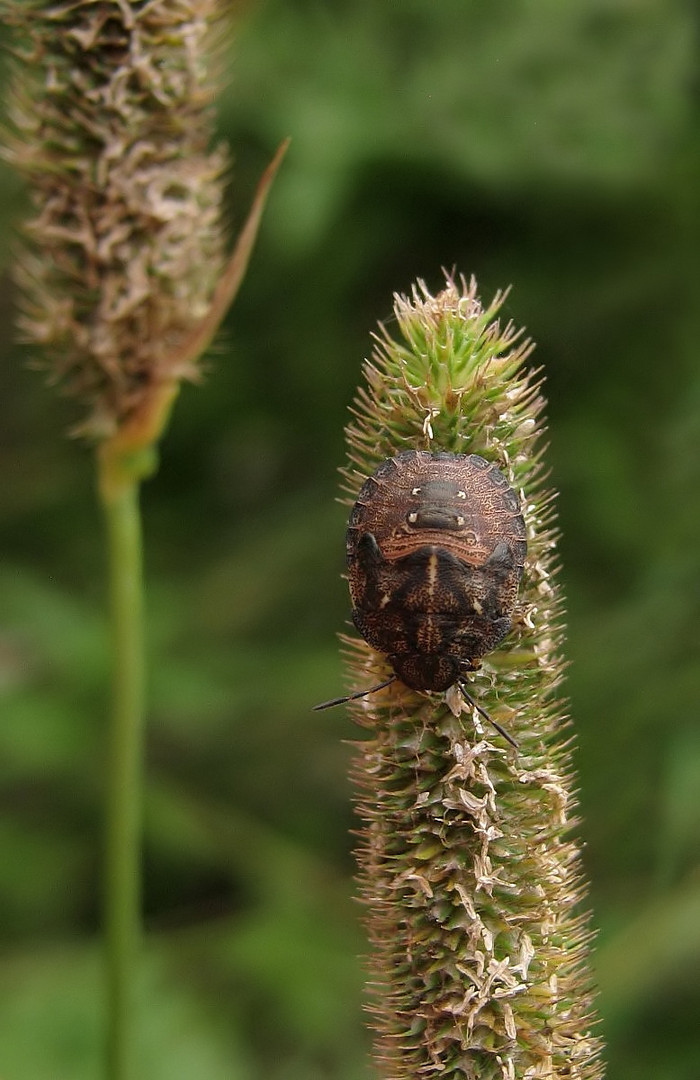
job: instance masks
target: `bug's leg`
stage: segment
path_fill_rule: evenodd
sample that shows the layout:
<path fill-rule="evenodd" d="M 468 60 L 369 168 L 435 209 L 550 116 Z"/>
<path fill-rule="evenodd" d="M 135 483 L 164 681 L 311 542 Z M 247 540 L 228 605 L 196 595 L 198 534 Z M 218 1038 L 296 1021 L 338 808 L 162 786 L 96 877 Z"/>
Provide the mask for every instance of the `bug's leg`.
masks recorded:
<path fill-rule="evenodd" d="M 314 706 L 312 710 L 318 711 L 342 704 L 361 698 L 384 688 L 396 681 L 397 676 L 393 675 L 388 679 L 372 687 L 362 691 L 355 692 L 347 696 L 332 699 Z"/>
<path fill-rule="evenodd" d="M 515 739 L 476 702 L 469 693 L 464 682 L 460 680 L 459 686 L 463 696 L 467 702 L 479 712 L 517 751 L 519 746 Z"/>

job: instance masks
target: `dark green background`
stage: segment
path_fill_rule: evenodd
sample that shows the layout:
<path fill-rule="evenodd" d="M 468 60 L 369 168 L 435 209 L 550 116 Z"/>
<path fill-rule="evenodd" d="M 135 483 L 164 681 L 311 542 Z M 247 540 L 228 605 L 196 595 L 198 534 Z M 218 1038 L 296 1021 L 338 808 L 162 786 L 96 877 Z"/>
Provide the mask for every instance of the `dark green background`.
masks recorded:
<path fill-rule="evenodd" d="M 596 960 L 611 1080 L 696 1080 L 700 1074 L 700 727 L 700 391 L 698 286 L 700 125 L 697 13 L 681 0 L 436 0 L 270 1 L 242 7 L 219 122 L 235 153 L 230 218 L 240 224 L 261 170 L 284 135 L 294 139 L 273 193 L 255 259 L 203 386 L 184 390 L 162 449 L 161 470 L 144 490 L 151 667 L 145 881 L 148 935 L 142 983 L 142 1076 L 155 1080 L 363 1080 L 368 1074 L 361 1005 L 363 933 L 352 897 L 351 797 L 346 778 L 352 728 L 342 711 L 312 714 L 310 705 L 342 690 L 335 636 L 349 613 L 342 571 L 344 510 L 334 502 L 343 428 L 373 327 L 418 275 L 439 289 L 442 266 L 477 275 L 484 298 L 512 282 L 506 313 L 538 340 L 535 360 L 546 368 L 552 481 L 558 488 L 571 665 L 568 686 L 577 728 L 583 839 L 599 938 Z M 108 663 L 101 521 L 94 502 L 91 454 L 63 434 L 78 414 L 53 395 L 12 343 L 13 291 L 6 274 L 2 294 L 0 599 L 0 1076 L 5 1080 L 90 1080 L 99 1076 L 100 1014 L 99 951 L 101 826 Z M 19 182 L 5 166 L 0 174 L 2 265 L 11 260 L 11 225 L 24 210 Z"/>

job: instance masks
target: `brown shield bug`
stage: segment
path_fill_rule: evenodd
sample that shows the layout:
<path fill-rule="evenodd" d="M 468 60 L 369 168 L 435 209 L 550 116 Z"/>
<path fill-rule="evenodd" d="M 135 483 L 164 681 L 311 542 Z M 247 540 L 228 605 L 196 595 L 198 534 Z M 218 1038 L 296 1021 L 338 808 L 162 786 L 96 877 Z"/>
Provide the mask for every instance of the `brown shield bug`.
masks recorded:
<path fill-rule="evenodd" d="M 457 683 L 466 699 L 488 718 L 511 743 L 515 741 L 474 702 L 463 685 L 467 673 L 479 667 L 481 658 L 496 647 L 509 632 L 527 548 L 526 532 L 519 499 L 498 467 L 478 456 L 408 450 L 383 462 L 365 482 L 350 515 L 346 538 L 348 576 L 355 626 L 371 647 L 386 655 L 396 675 L 378 686 L 316 707 L 323 708 L 372 693 L 398 678 L 411 689 L 441 692 Z"/>

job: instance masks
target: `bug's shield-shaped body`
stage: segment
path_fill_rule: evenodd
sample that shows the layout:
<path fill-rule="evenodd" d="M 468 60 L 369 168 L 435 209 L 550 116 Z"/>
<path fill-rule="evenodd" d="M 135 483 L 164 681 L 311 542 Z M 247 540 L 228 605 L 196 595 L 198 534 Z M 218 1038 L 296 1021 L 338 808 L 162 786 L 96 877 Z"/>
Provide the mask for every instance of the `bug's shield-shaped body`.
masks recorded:
<path fill-rule="evenodd" d="M 526 552 L 526 534 L 519 499 L 497 467 L 477 456 L 408 451 L 384 462 L 364 484 L 350 516 L 347 534 L 348 575 L 353 606 L 353 622 L 371 647 L 386 654 L 400 680 L 413 689 L 443 691 L 452 685 L 502 640 L 509 631 Z"/>

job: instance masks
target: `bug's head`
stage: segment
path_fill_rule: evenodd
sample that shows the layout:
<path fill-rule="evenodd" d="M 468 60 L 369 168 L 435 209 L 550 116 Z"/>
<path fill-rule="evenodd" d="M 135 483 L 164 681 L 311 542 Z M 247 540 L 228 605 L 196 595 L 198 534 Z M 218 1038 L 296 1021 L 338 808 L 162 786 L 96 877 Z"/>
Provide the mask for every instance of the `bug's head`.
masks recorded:
<path fill-rule="evenodd" d="M 449 654 L 421 653 L 390 655 L 388 658 L 400 680 L 411 689 L 438 692 L 445 691 L 457 681 L 462 673 L 463 666 L 458 658 Z"/>
<path fill-rule="evenodd" d="M 405 518 L 407 525 L 412 531 L 429 530 L 439 530 L 455 532 L 462 530 L 465 526 L 465 518 L 462 512 L 466 495 L 456 480 L 434 478 L 426 480 L 419 485 L 412 488 L 407 499 L 408 507 Z"/>

